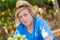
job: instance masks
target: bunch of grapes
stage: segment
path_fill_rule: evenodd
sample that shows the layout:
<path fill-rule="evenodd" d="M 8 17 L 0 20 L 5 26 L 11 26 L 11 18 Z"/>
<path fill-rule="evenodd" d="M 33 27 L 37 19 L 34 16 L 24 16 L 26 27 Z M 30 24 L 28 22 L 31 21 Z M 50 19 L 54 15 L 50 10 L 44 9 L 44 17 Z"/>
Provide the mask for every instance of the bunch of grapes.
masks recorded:
<path fill-rule="evenodd" d="M 10 37 L 6 40 L 27 40 L 26 37 L 26 35 L 22 35 L 18 34 L 16 35 L 12 36 L 14 37 Z"/>

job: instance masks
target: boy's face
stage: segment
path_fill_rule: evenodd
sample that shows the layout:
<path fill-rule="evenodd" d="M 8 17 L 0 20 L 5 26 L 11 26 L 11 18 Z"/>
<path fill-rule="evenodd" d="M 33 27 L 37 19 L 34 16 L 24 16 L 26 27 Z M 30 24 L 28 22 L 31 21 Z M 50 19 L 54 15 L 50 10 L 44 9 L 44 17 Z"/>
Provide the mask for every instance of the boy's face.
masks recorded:
<path fill-rule="evenodd" d="M 21 23 L 22 22 L 25 26 L 29 26 L 33 21 L 33 18 L 29 12 L 28 9 L 26 9 L 22 10 L 19 14 L 18 17 Z"/>

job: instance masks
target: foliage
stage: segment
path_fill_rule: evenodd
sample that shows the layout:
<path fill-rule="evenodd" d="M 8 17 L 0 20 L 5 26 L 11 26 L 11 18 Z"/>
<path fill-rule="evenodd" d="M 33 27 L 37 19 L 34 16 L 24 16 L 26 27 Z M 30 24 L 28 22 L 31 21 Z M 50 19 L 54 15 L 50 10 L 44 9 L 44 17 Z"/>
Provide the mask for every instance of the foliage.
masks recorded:
<path fill-rule="evenodd" d="M 51 14 L 55 13 L 54 12 L 53 8 L 52 10 L 51 8 L 48 12 Z"/>
<path fill-rule="evenodd" d="M 40 6 L 45 5 L 45 3 L 49 4 L 53 1 L 51 0 L 26 0 L 29 2 L 33 5 L 37 5 Z"/>
<path fill-rule="evenodd" d="M 0 20 L 1 24 L 2 24 L 6 27 L 8 27 L 10 25 L 14 27 L 15 25 L 14 26 L 14 21 L 13 10 L 16 4 L 16 1 L 18 0 L 0 0 Z"/>
<path fill-rule="evenodd" d="M 15 6 L 15 4 L 17 0 L 12 1 L 14 0 L 0 0 L 0 11 L 3 11 L 9 8 L 9 9 L 13 9 Z"/>

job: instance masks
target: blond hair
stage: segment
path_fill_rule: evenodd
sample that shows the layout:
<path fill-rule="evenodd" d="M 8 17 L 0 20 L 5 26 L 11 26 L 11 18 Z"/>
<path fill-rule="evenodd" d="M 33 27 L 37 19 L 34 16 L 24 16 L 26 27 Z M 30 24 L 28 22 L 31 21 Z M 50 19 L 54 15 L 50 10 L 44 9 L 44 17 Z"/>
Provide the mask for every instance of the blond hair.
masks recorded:
<path fill-rule="evenodd" d="M 16 6 L 14 10 L 15 16 L 15 18 L 18 18 L 18 15 L 16 15 L 22 11 L 22 10 L 26 8 L 26 10 L 27 8 L 33 18 L 36 16 L 36 12 L 31 4 L 26 1 L 19 1 L 21 0 L 17 1 Z"/>

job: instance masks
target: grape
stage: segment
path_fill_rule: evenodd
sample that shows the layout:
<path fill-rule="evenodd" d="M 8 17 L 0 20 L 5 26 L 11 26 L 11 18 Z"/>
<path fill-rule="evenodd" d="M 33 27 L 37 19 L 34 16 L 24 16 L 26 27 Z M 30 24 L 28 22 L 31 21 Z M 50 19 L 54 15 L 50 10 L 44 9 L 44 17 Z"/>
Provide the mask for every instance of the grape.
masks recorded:
<path fill-rule="evenodd" d="M 27 40 L 26 35 L 22 35 L 19 34 L 15 35 L 13 37 L 9 37 L 8 40 Z"/>
<path fill-rule="evenodd" d="M 14 38 L 10 37 L 6 40 L 14 40 L 12 39 Z"/>
<path fill-rule="evenodd" d="M 17 38 L 21 38 L 21 35 L 19 34 L 17 34 Z"/>
<path fill-rule="evenodd" d="M 17 36 L 16 36 L 12 38 L 15 40 L 18 40 Z"/>

